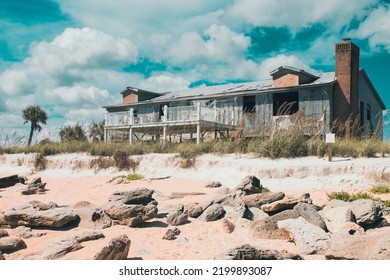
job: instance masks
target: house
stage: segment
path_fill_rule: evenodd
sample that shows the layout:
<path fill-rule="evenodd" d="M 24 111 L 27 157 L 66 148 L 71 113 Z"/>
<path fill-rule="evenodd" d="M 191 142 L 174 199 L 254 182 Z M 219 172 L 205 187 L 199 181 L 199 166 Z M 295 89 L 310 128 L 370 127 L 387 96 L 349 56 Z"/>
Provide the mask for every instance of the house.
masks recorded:
<path fill-rule="evenodd" d="M 122 104 L 103 106 L 106 110 L 105 121 L 105 140 L 129 139 L 130 143 L 136 140 L 173 140 L 180 141 L 195 138 L 198 144 L 204 137 L 226 137 L 242 134 L 246 136 L 269 136 L 293 129 L 308 135 L 321 135 L 330 131 L 339 130 L 347 137 L 357 133 L 361 136 L 372 134 L 374 130 L 382 124 L 382 113 L 386 108 L 364 69 L 359 68 L 359 48 L 347 38 L 335 45 L 335 71 L 315 74 L 289 66 L 282 66 L 271 72 L 269 79 L 260 81 L 204 87 L 158 93 L 131 87 L 125 88 L 122 92 Z"/>

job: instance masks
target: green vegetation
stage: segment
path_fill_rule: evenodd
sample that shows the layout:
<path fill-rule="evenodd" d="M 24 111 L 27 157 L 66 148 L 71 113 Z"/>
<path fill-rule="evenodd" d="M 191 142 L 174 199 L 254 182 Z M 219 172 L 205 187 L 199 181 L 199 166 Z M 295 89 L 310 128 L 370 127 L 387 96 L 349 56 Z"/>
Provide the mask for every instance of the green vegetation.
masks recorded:
<path fill-rule="evenodd" d="M 375 194 L 383 194 L 390 193 L 390 186 L 388 185 L 378 185 L 380 186 L 375 186 L 369 189 L 369 191 Z"/>
<path fill-rule="evenodd" d="M 336 199 L 348 202 L 351 202 L 360 199 L 370 199 L 375 201 L 382 202 L 386 207 L 390 207 L 390 200 L 382 200 L 379 198 L 375 197 L 372 195 L 364 192 L 360 192 L 353 194 L 348 193 L 344 191 L 340 191 L 342 192 L 334 192 L 327 194 L 328 199 L 331 200 Z"/>
<path fill-rule="evenodd" d="M 24 122 L 24 124 L 30 122 L 31 125 L 29 137 L 27 146 L 30 146 L 32 141 L 33 133 L 36 131 L 40 132 L 43 128 L 39 125 L 42 124 L 46 124 L 48 118 L 47 114 L 40 106 L 36 105 L 31 105 L 27 107 L 22 111 Z"/>
<path fill-rule="evenodd" d="M 266 187 L 264 187 L 261 189 L 261 193 L 266 193 L 270 192 L 270 189 Z"/>
<path fill-rule="evenodd" d="M 177 153 L 184 159 L 193 159 L 202 154 L 211 153 L 219 154 L 234 153 L 252 153 L 258 157 L 283 158 L 290 158 L 308 156 L 314 156 L 323 157 L 327 155 L 328 148 L 321 137 L 317 137 L 310 138 L 303 136 L 286 136 L 280 135 L 270 139 L 255 138 L 247 139 L 240 138 L 233 140 L 219 140 L 203 142 L 198 145 L 192 142 L 178 143 L 168 143 L 164 144 L 157 142 L 135 142 L 132 146 L 126 142 L 119 142 L 79 141 L 53 142 L 47 141 L 24 147 L 0 147 L 0 154 L 4 153 L 8 154 L 23 153 L 39 153 L 45 156 L 64 153 L 86 153 L 95 156 L 115 156 L 118 167 L 125 167 L 132 164 L 126 162 L 125 158 L 134 155 L 139 155 L 151 153 Z M 363 140 L 354 140 L 338 139 L 333 146 L 333 156 L 348 157 L 368 157 L 383 156 L 390 153 L 390 144 L 371 138 Z"/>
<path fill-rule="evenodd" d="M 132 181 L 141 180 L 145 178 L 144 176 L 136 173 L 130 173 L 127 175 L 121 175 L 113 177 L 110 181 L 111 182 L 119 178 L 122 178 L 127 180 L 128 181 Z"/>
<path fill-rule="evenodd" d="M 78 123 L 74 125 L 66 125 L 60 128 L 59 135 L 62 143 L 63 142 L 68 142 L 73 141 L 82 142 L 87 141 L 87 137 L 85 131 L 79 123 Z"/>

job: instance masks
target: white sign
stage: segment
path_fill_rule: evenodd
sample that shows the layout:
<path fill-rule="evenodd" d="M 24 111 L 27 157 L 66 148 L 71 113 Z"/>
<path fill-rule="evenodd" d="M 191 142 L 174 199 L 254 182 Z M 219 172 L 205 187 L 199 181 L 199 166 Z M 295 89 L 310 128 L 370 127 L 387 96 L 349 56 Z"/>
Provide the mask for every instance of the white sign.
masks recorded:
<path fill-rule="evenodd" d="M 326 142 L 326 143 L 330 144 L 331 143 L 335 143 L 335 134 L 331 133 L 327 133 L 325 138 Z"/>

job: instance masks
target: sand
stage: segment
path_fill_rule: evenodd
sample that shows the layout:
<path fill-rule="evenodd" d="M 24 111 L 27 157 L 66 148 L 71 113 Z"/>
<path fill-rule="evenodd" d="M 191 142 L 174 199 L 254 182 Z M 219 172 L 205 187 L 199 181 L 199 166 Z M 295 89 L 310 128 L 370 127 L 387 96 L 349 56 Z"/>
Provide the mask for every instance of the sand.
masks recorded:
<path fill-rule="evenodd" d="M 287 195 L 309 192 L 314 204 L 322 206 L 327 203 L 326 192 L 341 190 L 354 192 L 363 190 L 386 181 L 390 162 L 389 158 L 359 159 L 345 159 L 337 158 L 331 163 L 326 160 L 313 157 L 281 160 L 259 159 L 248 156 L 229 155 L 225 156 L 206 155 L 197 158 L 195 166 L 184 169 L 180 167 L 180 159 L 173 155 L 149 155 L 137 157 L 140 162 L 136 172 L 145 175 L 145 179 L 124 184 L 114 185 L 108 181 L 116 175 L 128 173 L 130 171 L 119 171 L 114 168 L 100 169 L 90 169 L 89 163 L 93 157 L 73 154 L 48 157 L 48 169 L 33 173 L 32 158 L 27 155 L 0 156 L 0 176 L 15 174 L 23 175 L 31 179 L 39 176 L 46 185 L 47 190 L 46 194 L 25 196 L 20 194 L 20 186 L 0 190 L 0 212 L 12 207 L 33 200 L 38 200 L 45 203 L 54 202 L 60 205 L 72 205 L 80 201 L 87 201 L 97 206 L 102 205 L 114 191 L 125 191 L 145 187 L 155 191 L 153 196 L 158 202 L 159 216 L 134 228 L 118 225 L 102 230 L 106 238 L 100 240 L 84 242 L 82 249 L 65 255 L 63 259 L 89 260 L 114 237 L 124 234 L 128 235 L 132 245 L 128 256 L 131 259 L 158 260 L 209 260 L 237 245 L 248 244 L 254 246 L 272 249 L 282 249 L 294 253 L 299 252 L 295 244 L 284 240 L 265 240 L 253 239 L 250 235 L 249 222 L 238 223 L 235 230 L 230 234 L 224 232 L 221 221 L 205 222 L 190 218 L 189 223 L 179 226 L 181 233 L 176 240 L 163 240 L 162 237 L 168 228 L 174 228 L 166 223 L 167 208 L 172 205 L 193 202 L 205 202 L 219 193 L 219 189 L 204 188 L 205 183 L 214 180 L 220 181 L 224 187 L 233 188 L 247 175 L 256 175 L 264 186 L 274 191 L 284 191 Z M 45 236 L 25 239 L 28 248 L 9 254 L 5 254 L 6 259 L 38 259 L 49 244 L 57 238 L 72 235 L 88 229 L 77 227 L 64 230 L 33 229 L 33 233 L 44 232 Z M 185 196 L 184 198 L 172 199 L 168 196 L 175 192 L 190 193 L 196 192 L 202 194 Z M 309 255 L 305 259 L 324 259 L 322 255 Z M 6 229 L 11 235 L 12 229 Z M 386 194 L 383 199 L 390 199 Z"/>

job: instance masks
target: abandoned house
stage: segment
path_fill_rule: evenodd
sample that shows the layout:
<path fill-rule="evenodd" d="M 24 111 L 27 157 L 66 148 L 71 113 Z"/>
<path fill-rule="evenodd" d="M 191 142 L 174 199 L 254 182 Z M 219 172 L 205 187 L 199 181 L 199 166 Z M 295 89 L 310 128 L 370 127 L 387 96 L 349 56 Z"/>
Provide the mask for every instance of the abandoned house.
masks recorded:
<path fill-rule="evenodd" d="M 349 138 L 355 126 L 359 126 L 359 136 L 370 134 L 382 123 L 382 113 L 386 108 L 363 68 L 359 68 L 359 48 L 347 38 L 335 45 L 335 72 L 314 74 L 288 66 L 281 66 L 270 73 L 271 78 L 261 81 L 203 87 L 158 93 L 130 87 L 125 88 L 121 93 L 123 97 L 121 104 L 104 106 L 106 110 L 105 119 L 105 140 L 127 140 L 131 143 L 137 140 L 183 141 L 196 139 L 197 144 L 204 138 L 242 136 L 270 136 L 294 129 L 303 134 L 310 135 L 321 135 L 337 128 L 337 124 L 343 127 L 345 136 Z"/>

